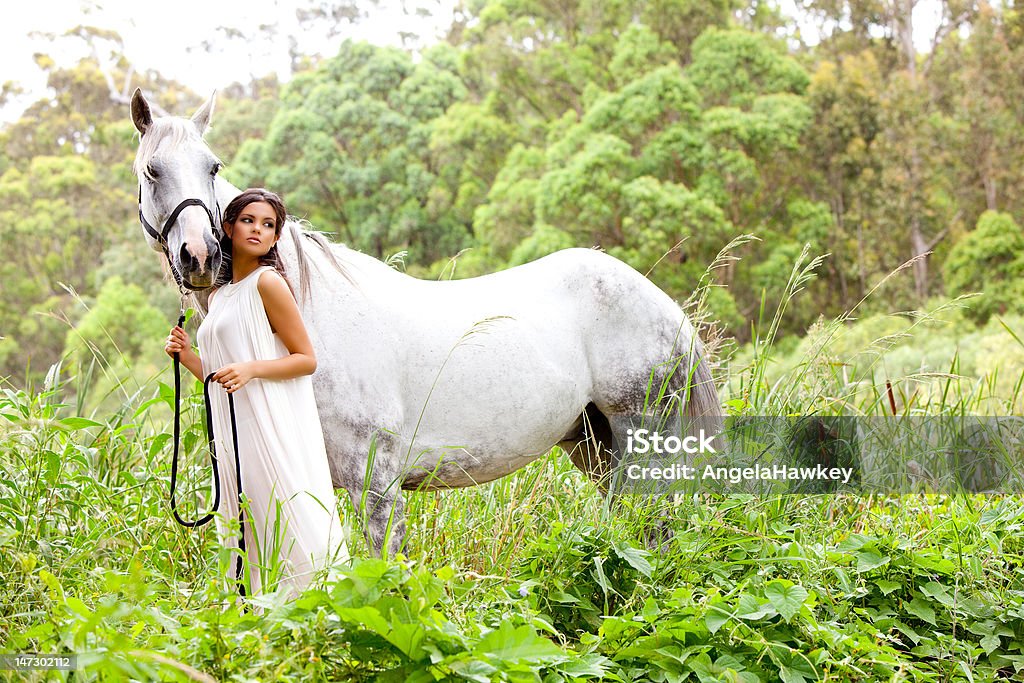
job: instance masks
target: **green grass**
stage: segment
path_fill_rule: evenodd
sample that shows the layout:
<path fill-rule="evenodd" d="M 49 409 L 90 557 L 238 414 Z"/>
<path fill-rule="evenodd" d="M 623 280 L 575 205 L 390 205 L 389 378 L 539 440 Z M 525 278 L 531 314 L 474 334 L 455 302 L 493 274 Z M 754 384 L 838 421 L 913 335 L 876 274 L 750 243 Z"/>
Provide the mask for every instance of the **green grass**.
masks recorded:
<path fill-rule="evenodd" d="M 289 603 L 272 594 L 255 599 L 256 612 L 244 612 L 224 572 L 231 558 L 219 549 L 212 524 L 196 532 L 177 526 L 169 512 L 171 390 L 157 378 L 116 382 L 88 408 L 98 372 L 92 365 L 71 378 L 55 370 L 44 388 L 4 388 L 0 399 L 0 652 L 79 653 L 77 680 L 686 681 L 986 681 L 1018 678 L 1024 667 L 1024 499 L 1020 496 L 687 496 L 660 513 L 639 496 L 611 508 L 558 450 L 505 479 L 471 489 L 408 495 L 406 555 L 388 560 L 371 559 L 357 529 L 350 544 L 357 558 Z M 776 348 L 778 323 L 766 323 L 751 350 L 732 356 L 724 401 L 733 414 L 890 414 L 889 396 L 875 373 L 907 338 L 936 323 L 933 310 L 879 336 L 861 335 L 849 319 L 822 323 L 784 359 Z M 983 414 L 1019 410 L 1021 380 L 1002 385 L 988 375 L 966 377 L 955 364 L 912 390 L 904 375 L 891 376 L 902 415 Z M 205 513 L 208 471 L 200 392 L 192 384 L 185 408 L 178 508 L 186 519 Z M 652 547 L 647 532 L 659 514 L 667 514 L 674 535 Z M 3 680 L 64 680 L 65 674 L 0 672 Z M 786 299 L 793 298 L 809 271 L 797 263 Z M 346 494 L 338 493 L 348 525 L 359 525 Z M 1008 338 L 1018 343 L 1021 329 L 1010 320 Z"/>
<path fill-rule="evenodd" d="M 228 560 L 218 554 L 214 530 L 191 531 L 176 526 L 168 510 L 169 454 L 165 431 L 138 427 L 155 403 L 127 409 L 105 421 L 76 417 L 58 402 L 59 387 L 34 394 L 6 389 L 0 403 L 4 426 L 0 434 L 0 639 L 6 652 L 77 652 L 89 679 L 247 680 L 717 680 L 993 680 L 1024 665 L 1024 603 L 1021 592 L 1024 504 L 1018 497 L 697 497 L 680 500 L 672 512 L 675 536 L 657 552 L 648 551 L 643 529 L 652 513 L 628 498 L 621 509 L 609 511 L 593 487 L 556 452 L 498 483 L 471 489 L 409 496 L 408 560 L 356 560 L 330 585 L 319 585 L 291 604 L 277 605 L 268 597 L 263 614 L 243 614 L 216 563 Z M 199 472 L 201 449 L 196 444 L 190 472 Z M 352 548 L 365 558 L 365 546 L 357 536 Z"/>

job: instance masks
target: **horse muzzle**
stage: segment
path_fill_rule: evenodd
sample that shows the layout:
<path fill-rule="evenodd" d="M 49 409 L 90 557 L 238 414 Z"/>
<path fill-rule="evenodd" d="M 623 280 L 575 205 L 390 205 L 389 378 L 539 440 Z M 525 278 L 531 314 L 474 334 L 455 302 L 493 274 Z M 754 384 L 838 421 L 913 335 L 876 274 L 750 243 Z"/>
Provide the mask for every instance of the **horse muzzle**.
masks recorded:
<path fill-rule="evenodd" d="M 183 284 L 190 289 L 204 289 L 213 285 L 220 270 L 224 258 L 218 242 L 214 239 L 206 238 L 203 243 L 204 249 L 196 249 L 194 244 L 183 243 L 174 255 L 171 265 L 180 275 Z"/>
<path fill-rule="evenodd" d="M 188 198 L 181 201 L 170 214 L 159 231 L 148 222 L 142 211 L 142 188 L 140 183 L 139 194 L 139 219 L 145 230 L 160 247 L 164 253 L 177 283 L 181 287 L 193 290 L 205 289 L 213 285 L 220 268 L 223 257 L 220 246 L 215 237 L 221 217 L 219 202 L 215 202 L 216 216 L 202 200 L 195 198 Z M 184 241 L 178 248 L 177 253 L 173 253 L 168 243 L 169 233 L 182 211 L 191 206 L 201 207 L 209 221 L 210 235 L 204 235 L 202 244 L 198 245 Z"/>

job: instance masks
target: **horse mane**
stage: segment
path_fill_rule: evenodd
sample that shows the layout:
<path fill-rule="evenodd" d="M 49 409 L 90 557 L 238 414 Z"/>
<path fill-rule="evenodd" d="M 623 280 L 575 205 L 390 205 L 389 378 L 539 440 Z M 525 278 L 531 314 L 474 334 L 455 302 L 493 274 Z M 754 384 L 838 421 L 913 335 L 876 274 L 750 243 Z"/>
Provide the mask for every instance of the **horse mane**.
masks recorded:
<path fill-rule="evenodd" d="M 166 140 L 170 149 L 176 148 L 190 139 L 202 140 L 191 121 L 181 117 L 168 117 L 159 118 L 153 121 L 145 134 L 141 136 L 139 145 L 133 167 L 133 171 L 137 177 L 145 177 L 150 180 L 154 180 L 149 171 L 151 162 L 161 144 Z"/>
<path fill-rule="evenodd" d="M 289 229 L 295 247 L 301 296 L 305 299 L 310 295 L 310 267 L 311 259 L 306 251 L 302 237 L 312 240 L 325 254 L 333 267 L 352 285 L 359 287 L 351 275 L 340 261 L 332 248 L 332 243 L 327 240 L 321 232 L 315 230 L 307 220 L 289 216 L 286 225 Z"/>

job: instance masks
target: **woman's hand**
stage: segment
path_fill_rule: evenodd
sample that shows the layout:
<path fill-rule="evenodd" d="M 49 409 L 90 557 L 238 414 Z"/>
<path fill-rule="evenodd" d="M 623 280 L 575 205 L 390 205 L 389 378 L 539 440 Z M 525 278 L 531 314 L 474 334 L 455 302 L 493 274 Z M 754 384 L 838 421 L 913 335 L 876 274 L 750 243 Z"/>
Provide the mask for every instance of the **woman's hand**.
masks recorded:
<path fill-rule="evenodd" d="M 175 326 L 171 331 L 167 339 L 165 346 L 165 351 L 172 359 L 177 352 L 179 355 L 179 360 L 182 366 L 186 367 L 195 377 L 201 381 L 203 380 L 203 370 L 201 360 L 192 348 L 188 334 L 179 326 Z"/>
<path fill-rule="evenodd" d="M 242 362 L 226 365 L 215 372 L 213 376 L 213 381 L 219 382 L 226 388 L 228 393 L 232 393 L 236 391 L 247 383 L 252 379 L 256 378 L 255 369 L 255 362 Z"/>
<path fill-rule="evenodd" d="M 175 326 L 171 331 L 166 343 L 164 350 L 172 359 L 175 353 L 182 354 L 178 357 L 183 360 L 187 354 L 193 353 L 189 335 L 179 326 Z"/>

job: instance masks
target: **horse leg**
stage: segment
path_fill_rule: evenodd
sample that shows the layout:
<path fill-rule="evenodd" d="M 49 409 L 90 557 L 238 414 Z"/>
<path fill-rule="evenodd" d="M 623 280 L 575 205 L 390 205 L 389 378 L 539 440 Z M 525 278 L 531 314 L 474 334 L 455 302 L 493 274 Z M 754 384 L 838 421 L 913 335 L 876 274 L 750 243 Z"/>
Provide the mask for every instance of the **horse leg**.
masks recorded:
<path fill-rule="evenodd" d="M 398 452 L 398 441 L 390 431 L 379 429 L 373 431 L 369 446 L 365 451 L 366 455 L 363 459 L 365 465 L 357 489 L 359 501 L 355 508 L 361 511 L 367 540 L 376 555 L 381 557 L 386 546 L 387 556 L 395 556 L 402 547 L 405 535 L 405 503 L 401 488 L 402 478 L 399 463 L 402 459 Z"/>
<path fill-rule="evenodd" d="M 610 478 L 614 470 L 615 458 L 615 445 L 610 423 L 605 415 L 592 402 L 587 405 L 574 426 L 558 445 L 566 452 L 571 462 L 580 470 L 590 478 L 603 494 L 607 495 L 609 491 Z"/>
<path fill-rule="evenodd" d="M 635 480 L 629 478 L 629 464 L 665 468 L 675 465 L 692 465 L 691 458 L 685 453 L 660 455 L 649 452 L 643 455 L 642 444 L 636 442 L 638 430 L 647 428 L 649 436 L 657 432 L 662 438 L 692 436 L 704 440 L 704 434 L 713 435 L 721 431 L 721 420 L 717 392 L 706 360 L 699 356 L 688 358 L 679 353 L 672 362 L 659 365 L 648 373 L 637 369 L 629 380 L 612 383 L 590 404 L 601 417 L 606 443 L 612 443 L 612 452 L 602 460 L 613 465 L 607 479 L 612 488 L 610 495 L 612 499 L 627 493 L 648 498 L 652 506 L 652 515 L 644 531 L 646 544 L 653 549 L 664 548 L 673 535 L 670 508 L 678 493 L 692 488 L 683 481 L 665 479 Z M 634 453 L 625 453 L 631 429 L 634 437 Z M 720 449 L 723 443 L 720 437 L 714 437 L 714 447 Z"/>
<path fill-rule="evenodd" d="M 621 419 L 610 420 L 594 403 L 589 403 L 574 427 L 559 445 L 565 450 L 573 464 L 590 478 L 613 506 L 622 493 L 622 482 L 615 488 L 613 479 L 627 435 Z M 646 544 L 653 549 L 663 548 L 672 536 L 671 524 L 660 514 L 659 519 L 644 530 Z"/>
<path fill-rule="evenodd" d="M 393 557 L 401 550 L 406 531 L 404 505 L 404 496 L 397 485 L 382 491 L 371 489 L 349 491 L 355 509 L 362 511 L 364 523 L 364 532 L 369 545 L 377 556 L 383 556 L 383 549 L 387 544 L 387 556 Z"/>
<path fill-rule="evenodd" d="M 372 552 L 379 557 L 386 544 L 389 555 L 394 555 L 401 549 L 405 534 L 404 501 L 401 491 L 394 437 L 390 432 L 374 429 L 367 423 L 352 424 L 340 415 L 337 424 L 348 424 L 347 429 L 324 429 L 324 436 L 334 488 L 344 488 L 348 493 L 354 509 L 361 517 L 364 535 Z M 321 409 L 322 423 L 329 425 L 334 424 L 328 410 Z"/>

